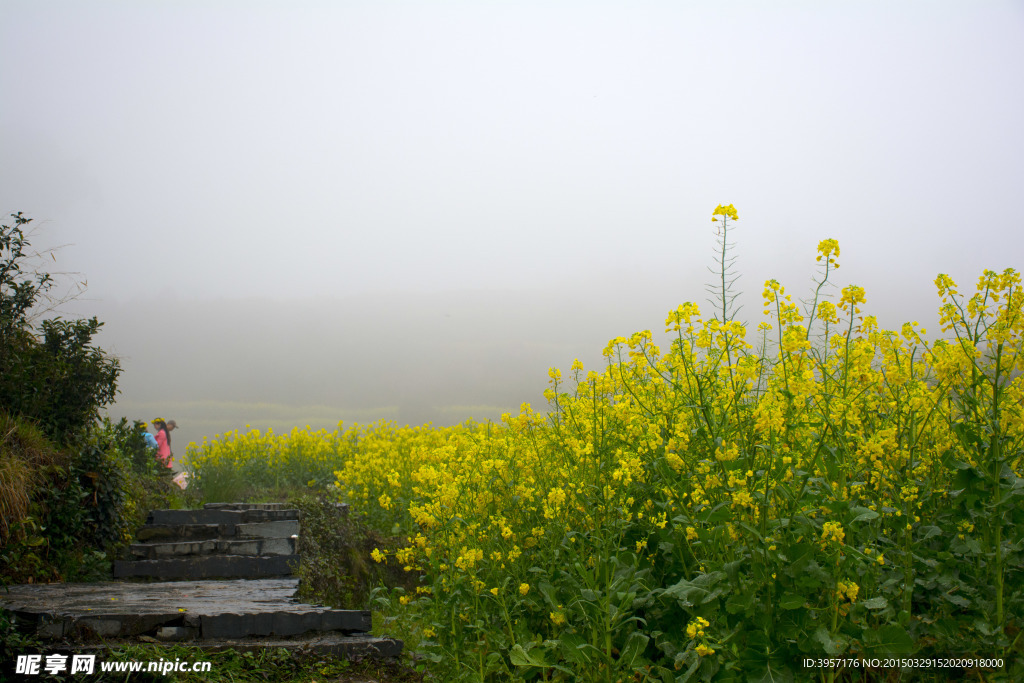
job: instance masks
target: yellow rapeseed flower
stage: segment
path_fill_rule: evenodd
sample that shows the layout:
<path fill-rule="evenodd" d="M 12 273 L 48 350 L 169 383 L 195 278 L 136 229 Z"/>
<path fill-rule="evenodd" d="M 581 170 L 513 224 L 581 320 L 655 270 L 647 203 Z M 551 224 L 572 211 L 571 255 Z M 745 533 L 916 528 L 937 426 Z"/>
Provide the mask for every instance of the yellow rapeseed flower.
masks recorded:
<path fill-rule="evenodd" d="M 845 597 L 851 602 L 855 601 L 859 592 L 859 586 L 854 582 L 837 581 L 836 597 L 841 599 Z"/>
<path fill-rule="evenodd" d="M 712 222 L 717 222 L 717 216 L 721 216 L 724 218 L 732 218 L 734 221 L 739 219 L 737 211 L 733 205 L 723 205 L 719 204 L 713 212 Z"/>
<path fill-rule="evenodd" d="M 841 545 L 845 537 L 845 533 L 841 524 L 837 522 L 830 522 L 823 523 L 821 539 L 821 545 L 824 546 L 833 541 Z"/>
<path fill-rule="evenodd" d="M 818 254 L 815 260 L 820 262 L 823 257 L 836 268 L 840 268 L 836 260 L 840 253 L 838 241 L 834 239 L 827 239 L 820 241 L 817 248 Z"/>
<path fill-rule="evenodd" d="M 705 634 L 704 629 L 710 625 L 709 621 L 702 617 L 697 617 L 687 625 L 686 632 L 687 636 L 692 639 L 703 636 Z"/>

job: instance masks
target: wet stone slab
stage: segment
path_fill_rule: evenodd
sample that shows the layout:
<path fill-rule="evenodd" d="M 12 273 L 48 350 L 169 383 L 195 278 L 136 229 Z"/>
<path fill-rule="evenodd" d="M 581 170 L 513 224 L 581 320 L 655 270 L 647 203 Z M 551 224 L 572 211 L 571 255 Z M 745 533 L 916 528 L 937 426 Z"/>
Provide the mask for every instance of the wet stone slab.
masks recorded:
<path fill-rule="evenodd" d="M 229 555 L 275 556 L 280 555 L 296 555 L 296 538 L 253 538 L 249 539 L 230 540 L 212 539 L 201 541 L 190 541 L 137 543 L 130 546 L 129 551 L 132 556 L 142 559 L 165 559 L 186 556 L 212 555 L 214 554 Z"/>
<path fill-rule="evenodd" d="M 140 560 L 133 561 L 116 560 L 113 565 L 113 578 L 127 578 L 170 580 L 198 580 L 222 578 L 246 578 L 255 579 L 271 577 L 283 577 L 292 575 L 299 561 L 299 555 L 248 556 L 242 555 L 208 555 L 174 559 Z"/>
<path fill-rule="evenodd" d="M 86 641 L 107 638 L 138 637 L 224 639 L 260 637 L 288 637 L 314 632 L 333 632 L 344 635 L 370 632 L 371 612 L 360 610 L 338 610 L 299 602 L 293 598 L 297 585 L 297 579 L 259 579 L 230 581 L 186 581 L 155 583 L 120 583 L 24 585 L 9 587 L 9 591 L 0 591 L 0 607 L 14 614 L 16 626 L 34 631 L 44 638 Z"/>
<path fill-rule="evenodd" d="M 397 639 L 365 634 L 330 633 L 309 633 L 298 636 L 278 637 L 255 637 L 240 639 L 211 639 L 189 642 L 189 646 L 208 652 L 229 650 L 239 652 L 262 651 L 268 649 L 285 649 L 296 655 L 303 655 L 313 653 L 348 659 L 359 658 L 396 658 L 402 653 L 403 642 Z M 180 642 L 180 639 L 162 638 L 143 638 L 135 639 L 108 639 L 101 642 L 53 644 L 52 648 L 47 648 L 47 653 L 93 653 L 104 659 L 108 652 L 123 649 L 128 645 L 137 645 L 141 642 Z"/>
<path fill-rule="evenodd" d="M 299 533 L 300 527 L 299 522 L 294 520 L 281 520 L 277 521 L 234 524 L 230 523 L 218 524 L 148 524 L 139 529 L 135 538 L 141 542 L 194 541 L 200 540 L 236 538 L 240 539 L 253 538 L 289 538 Z"/>
<path fill-rule="evenodd" d="M 202 509 L 225 510 L 281 510 L 285 508 L 283 503 L 205 503 Z"/>
<path fill-rule="evenodd" d="M 299 517 L 298 509 L 260 509 L 256 508 L 244 509 L 218 508 L 207 508 L 196 510 L 154 510 L 149 513 L 146 523 L 154 525 L 219 524 L 239 524 L 280 521 L 297 521 Z"/>

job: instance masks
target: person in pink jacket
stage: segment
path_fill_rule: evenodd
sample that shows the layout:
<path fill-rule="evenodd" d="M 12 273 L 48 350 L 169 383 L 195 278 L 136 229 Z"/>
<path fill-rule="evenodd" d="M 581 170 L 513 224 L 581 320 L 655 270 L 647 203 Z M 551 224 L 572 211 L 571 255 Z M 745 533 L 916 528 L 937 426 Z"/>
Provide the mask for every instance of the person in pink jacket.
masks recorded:
<path fill-rule="evenodd" d="M 155 438 L 157 442 L 157 458 L 170 469 L 173 463 L 173 455 L 171 447 L 171 439 L 170 432 L 176 428 L 176 423 L 173 419 L 165 421 L 161 418 L 156 418 L 151 421 L 156 429 L 156 433 Z"/>

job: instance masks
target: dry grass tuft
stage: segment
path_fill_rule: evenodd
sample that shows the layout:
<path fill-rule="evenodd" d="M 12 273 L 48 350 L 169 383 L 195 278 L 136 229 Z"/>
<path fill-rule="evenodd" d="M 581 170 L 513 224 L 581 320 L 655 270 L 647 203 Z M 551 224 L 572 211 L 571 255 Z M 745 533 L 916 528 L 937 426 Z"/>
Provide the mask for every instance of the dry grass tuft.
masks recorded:
<path fill-rule="evenodd" d="M 33 488 L 42 469 L 48 466 L 62 464 L 66 456 L 58 450 L 36 429 L 26 422 L 0 412 L 0 547 L 6 544 L 11 534 L 11 526 L 27 517 Z"/>

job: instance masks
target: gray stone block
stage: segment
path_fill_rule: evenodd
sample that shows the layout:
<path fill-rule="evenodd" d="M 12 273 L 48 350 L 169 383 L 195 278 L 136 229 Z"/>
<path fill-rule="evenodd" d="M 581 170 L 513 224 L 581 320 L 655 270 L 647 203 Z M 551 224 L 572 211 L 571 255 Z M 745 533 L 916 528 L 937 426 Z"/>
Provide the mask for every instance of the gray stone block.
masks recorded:
<path fill-rule="evenodd" d="M 254 538 L 241 540 L 229 539 L 219 540 L 136 543 L 130 546 L 129 551 L 136 558 L 149 560 L 182 558 L 205 555 L 246 555 L 251 556 L 296 555 L 296 539 L 288 538 Z"/>
<path fill-rule="evenodd" d="M 187 525 L 179 524 L 172 525 L 154 524 L 148 524 L 139 529 L 136 535 L 136 539 L 141 542 L 152 541 L 202 540 L 235 535 L 235 525 L 231 524 L 226 525 L 208 524 Z"/>
<path fill-rule="evenodd" d="M 215 553 L 218 549 L 218 541 L 212 539 L 204 541 L 184 541 L 153 543 L 140 543 L 132 544 L 128 549 L 133 556 L 143 559 L 163 559 L 186 556 Z"/>
<path fill-rule="evenodd" d="M 204 639 L 217 638 L 233 639 L 260 636 L 289 637 L 312 632 L 337 631 L 353 633 L 365 633 L 371 629 L 371 617 L 369 612 L 354 610 L 332 610 L 305 605 L 295 605 L 292 609 L 269 612 L 235 613 L 221 613 L 204 615 L 201 620 L 201 634 Z"/>
<path fill-rule="evenodd" d="M 71 629 L 69 628 L 71 624 L 65 624 L 65 621 L 59 617 L 52 618 L 47 615 L 40 619 L 36 624 L 36 632 L 41 638 L 52 639 L 63 639 L 66 635 L 70 634 Z"/>
<path fill-rule="evenodd" d="M 183 525 L 206 524 L 236 524 L 243 521 L 244 511 L 229 510 L 205 509 L 203 510 L 155 510 L 150 513 L 146 523 L 153 525 Z"/>
<path fill-rule="evenodd" d="M 45 638 L 82 643 L 132 638 L 171 642 L 181 639 L 204 648 L 217 649 L 210 643 L 232 643 L 231 648 L 241 650 L 263 647 L 285 647 L 340 656 L 397 656 L 402 646 L 400 641 L 370 637 L 371 612 L 362 610 L 338 610 L 295 602 L 296 578 L 147 583 L 43 584 L 13 586 L 0 594 L 0 607 L 13 613 L 17 627 Z"/>
<path fill-rule="evenodd" d="M 299 511 L 294 509 L 269 510 L 255 509 L 242 511 L 244 523 L 280 521 L 286 521 L 291 520 L 296 522 L 299 518 Z"/>
<path fill-rule="evenodd" d="M 260 652 L 269 649 L 284 649 L 301 656 L 312 654 L 337 657 L 342 659 L 391 658 L 400 656 L 403 646 L 402 640 L 364 635 L 345 635 L 335 632 L 331 633 L 311 634 L 286 638 L 268 637 L 254 637 L 242 639 L 206 639 L 190 641 L 189 646 L 211 653 L 229 650 L 236 652 Z M 123 650 L 127 645 L 134 644 L 129 641 L 111 640 L 101 643 L 61 645 L 74 652 L 98 654 L 101 658 L 113 650 Z"/>
<path fill-rule="evenodd" d="M 263 636 L 274 635 L 274 613 L 261 612 L 244 614 L 223 613 L 204 615 L 201 620 L 201 634 L 204 639 L 215 638 L 243 638 L 251 636 Z"/>
<path fill-rule="evenodd" d="M 255 539 L 248 539 L 246 540 L 223 540 L 217 541 L 215 551 L 222 554 L 241 555 L 263 555 L 261 540 Z M 279 554 L 294 554 L 294 551 L 289 553 L 276 553 Z"/>
<path fill-rule="evenodd" d="M 74 622 L 74 626 L 87 632 L 92 635 L 99 637 L 115 637 L 125 635 L 135 635 L 124 632 L 122 621 L 120 619 L 111 617 L 101 618 L 87 618 L 79 618 Z"/>
<path fill-rule="evenodd" d="M 292 509 L 278 509 L 222 507 L 224 508 L 209 508 L 190 510 L 155 510 L 150 512 L 147 520 L 147 524 L 158 525 L 215 524 L 226 524 L 249 523 L 271 521 L 298 520 L 299 516 L 298 510 Z"/>
<path fill-rule="evenodd" d="M 272 635 L 287 636 L 297 635 L 311 631 L 319 631 L 322 621 L 322 613 L 315 611 L 301 611 L 287 612 L 281 611 L 273 615 Z"/>
<path fill-rule="evenodd" d="M 324 612 L 320 631 L 341 631 L 347 633 L 369 633 L 372 628 L 372 616 L 370 611 L 358 610 L 332 610 Z"/>
<path fill-rule="evenodd" d="M 206 509 L 252 510 L 279 510 L 284 509 L 284 503 L 208 503 L 203 506 Z"/>
<path fill-rule="evenodd" d="M 287 576 L 293 574 L 299 559 L 297 555 L 259 556 L 211 555 L 194 557 L 186 559 L 170 559 L 127 561 L 114 561 L 113 578 L 141 578 L 197 580 L 216 578 L 257 578 L 277 576 Z"/>
<path fill-rule="evenodd" d="M 225 554 L 270 556 L 281 555 L 296 555 L 296 539 L 290 538 L 255 538 L 242 540 L 219 541 L 217 545 L 217 552 Z"/>
<path fill-rule="evenodd" d="M 198 634 L 197 630 L 191 628 L 174 626 L 158 628 L 155 634 L 157 640 L 168 642 L 178 642 L 195 638 Z"/>
<path fill-rule="evenodd" d="M 278 521 L 238 524 L 235 535 L 239 538 L 288 538 L 299 533 L 299 521 L 287 520 L 285 521 Z"/>
<path fill-rule="evenodd" d="M 111 615 L 116 617 L 121 623 L 120 635 L 126 637 L 135 636 L 152 632 L 165 625 L 176 625 L 182 622 L 183 614 L 175 610 L 167 612 L 167 605 L 159 605 L 156 611 L 142 613 L 126 605 L 116 615 L 111 611 Z"/>

